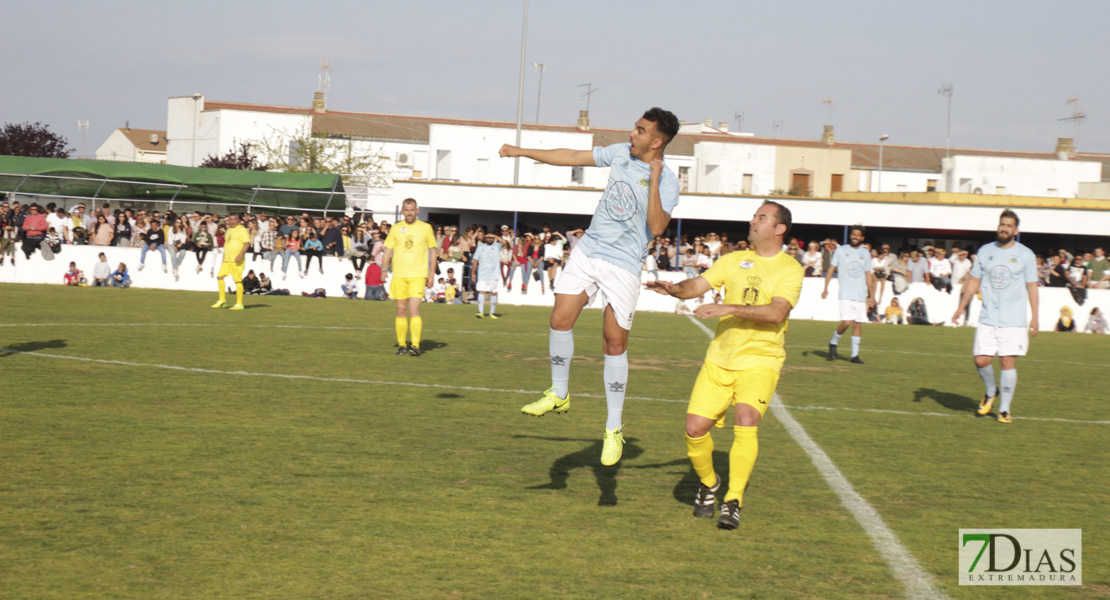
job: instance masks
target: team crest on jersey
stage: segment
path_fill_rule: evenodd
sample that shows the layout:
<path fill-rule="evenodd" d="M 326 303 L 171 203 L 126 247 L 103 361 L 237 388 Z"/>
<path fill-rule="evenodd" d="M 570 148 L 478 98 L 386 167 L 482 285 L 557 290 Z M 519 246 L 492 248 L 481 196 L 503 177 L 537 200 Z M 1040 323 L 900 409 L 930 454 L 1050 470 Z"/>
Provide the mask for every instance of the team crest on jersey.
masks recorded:
<path fill-rule="evenodd" d="M 753 305 L 758 303 L 760 293 L 759 286 L 762 282 L 761 278 L 754 276 L 750 276 L 746 278 L 748 286 L 744 289 L 743 296 L 743 303 L 749 305 Z"/>
<path fill-rule="evenodd" d="M 1011 263 L 1016 264 L 1018 263 L 1018 259 L 1015 257 L 1011 257 L 1010 260 Z"/>
<path fill-rule="evenodd" d="M 407 232 L 407 228 L 406 227 L 402 227 L 400 231 L 403 233 L 405 233 Z"/>
<path fill-rule="evenodd" d="M 755 261 L 748 260 L 744 260 L 739 263 L 739 266 L 743 269 L 749 269 L 753 267 L 755 263 L 753 262 Z"/>
<path fill-rule="evenodd" d="M 646 177 L 639 180 L 639 184 L 643 187 L 645 188 L 649 188 L 650 184 L 649 179 Z"/>
<path fill-rule="evenodd" d="M 1009 285 L 1013 278 L 1013 274 L 1007 266 L 1003 265 L 998 265 L 990 269 L 989 274 L 992 287 L 996 289 L 1002 289 Z"/>
<path fill-rule="evenodd" d="M 626 181 L 614 181 L 606 190 L 601 200 L 602 207 L 609 218 L 619 222 L 628 221 L 636 215 L 638 207 L 633 189 Z"/>

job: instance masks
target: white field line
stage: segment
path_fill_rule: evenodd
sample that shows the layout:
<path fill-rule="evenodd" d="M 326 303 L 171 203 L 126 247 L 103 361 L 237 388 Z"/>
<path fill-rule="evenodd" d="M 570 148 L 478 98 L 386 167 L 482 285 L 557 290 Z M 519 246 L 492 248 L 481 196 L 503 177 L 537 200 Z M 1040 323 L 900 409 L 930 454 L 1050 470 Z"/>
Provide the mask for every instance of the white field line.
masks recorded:
<path fill-rule="evenodd" d="M 903 586 L 906 596 L 912 599 L 943 599 L 948 597 L 935 584 L 930 574 L 926 572 L 883 520 L 881 516 L 852 486 L 827 455 L 806 432 L 782 403 L 776 393 L 771 406 L 776 416 L 793 438 L 806 453 L 829 486 L 840 498 L 842 503 L 860 524 L 883 559 Z M 714 333 L 694 318 L 689 318 L 712 339 Z"/>
<path fill-rule="evenodd" d="M 212 323 L 0 323 L 0 327 L 133 327 L 213 327 L 224 328 L 233 327 L 226 324 Z M 320 330 L 375 331 L 393 332 L 395 328 L 389 327 L 325 326 L 305 325 L 248 325 L 233 326 L 237 328 L 266 328 Z M 511 331 L 467 330 L 439 329 L 436 331 L 459 334 L 505 335 L 547 338 L 549 334 L 545 332 L 538 333 Z M 1089 363 L 1070 361 L 1035 359 L 1022 357 L 1022 362 L 1035 362 L 1039 363 L 1099 367 L 1106 366 L 1101 363 Z M 952 354 L 909 351 L 869 347 L 870 351 L 882 353 L 892 353 L 913 355 L 954 357 Z M 629 339 L 636 341 L 646 341 L 665 342 L 669 344 L 680 343 L 704 344 L 698 340 L 680 340 L 633 336 Z M 814 350 L 811 346 L 786 345 L 786 349 L 801 349 Z M 574 337 L 598 337 L 591 334 L 579 334 Z"/>

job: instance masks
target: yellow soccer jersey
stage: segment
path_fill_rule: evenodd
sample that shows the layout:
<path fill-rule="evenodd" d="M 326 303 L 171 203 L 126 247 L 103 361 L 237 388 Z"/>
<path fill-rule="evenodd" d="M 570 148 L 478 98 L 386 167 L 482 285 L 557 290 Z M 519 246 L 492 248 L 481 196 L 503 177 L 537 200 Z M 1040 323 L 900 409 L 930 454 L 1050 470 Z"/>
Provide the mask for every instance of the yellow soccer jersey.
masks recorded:
<path fill-rule="evenodd" d="M 241 225 L 229 229 L 225 232 L 224 249 L 224 262 L 236 262 L 235 260 L 244 247 L 250 245 L 250 235 L 247 229 Z M 242 262 L 245 262 L 245 254 Z"/>
<path fill-rule="evenodd" d="M 433 229 L 430 225 L 417 219 L 412 225 L 402 221 L 393 225 L 384 243 L 385 247 L 393 250 L 392 265 L 393 276 L 401 278 L 415 278 L 428 276 L 428 252 L 437 245 Z"/>
<path fill-rule="evenodd" d="M 769 305 L 773 297 L 782 297 L 795 307 L 800 296 L 804 272 L 797 260 L 782 252 L 771 258 L 760 257 L 753 251 L 734 251 L 722 257 L 702 275 L 716 290 L 725 289 L 723 303 L 739 305 Z M 741 370 L 759 367 L 781 368 L 786 356 L 784 346 L 787 320 L 780 324 L 758 323 L 727 315 L 719 320 L 715 336 L 708 349 L 706 359 L 723 368 L 731 370 Z"/>

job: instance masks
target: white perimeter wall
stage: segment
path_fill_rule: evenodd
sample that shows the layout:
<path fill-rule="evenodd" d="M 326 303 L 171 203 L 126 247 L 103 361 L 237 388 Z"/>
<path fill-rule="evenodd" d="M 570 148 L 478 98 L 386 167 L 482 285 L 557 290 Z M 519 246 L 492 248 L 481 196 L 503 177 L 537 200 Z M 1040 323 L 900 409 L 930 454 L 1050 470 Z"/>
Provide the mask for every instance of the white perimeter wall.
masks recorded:
<path fill-rule="evenodd" d="M 939 173 L 924 173 L 900 171 L 892 171 L 884 168 L 881 179 L 881 189 L 878 170 L 855 170 L 858 174 L 858 191 L 865 192 L 924 192 L 928 190 L 928 180 L 936 180 L 939 192 L 943 175 Z"/>
<path fill-rule="evenodd" d="M 943 161 L 946 170 L 945 179 L 951 188 L 943 191 L 971 193 L 980 188 L 983 194 L 996 194 L 1069 198 L 1079 197 L 1079 183 L 1101 182 L 1101 163 L 1064 160 L 1017 159 L 979 156 L 955 156 Z M 1004 191 L 998 191 L 999 186 L 1005 187 Z"/>
<path fill-rule="evenodd" d="M 121 261 L 127 264 L 135 288 L 149 288 L 216 292 L 219 284 L 212 270 L 222 258 L 219 254 L 210 252 L 201 274 L 196 272 L 197 263 L 194 253 L 189 253 L 182 265 L 180 281 L 175 281 L 171 273 L 162 273 L 159 254 L 148 252 L 146 269 L 138 271 L 140 249 L 90 246 L 65 246 L 53 261 L 46 261 L 36 252 L 28 262 L 17 248 L 17 262 L 13 267 L 8 260 L 0 269 L 0 283 L 44 283 L 61 285 L 70 260 L 90 278 L 99 253 L 104 251 L 113 270 Z M 265 273 L 273 279 L 274 287 L 289 289 L 293 296 L 324 287 L 330 299 L 342 299 L 341 287 L 345 274 L 353 272 L 349 261 L 328 257 L 324 260 L 324 274 L 320 274 L 314 260 L 313 271 L 303 278 L 297 275 L 295 261 L 284 278 L 280 271 L 281 260 L 277 259 L 276 272 L 261 258 L 253 262 L 248 253 L 246 268 Z M 1092 307 L 1098 306 L 1104 314 L 1110 311 L 1110 290 L 1090 290 L 1087 302 L 1081 308 L 1075 304 L 1069 292 L 1063 288 L 1040 288 L 1039 322 L 1041 330 L 1053 330 L 1062 306 L 1071 306 L 1079 330 L 1083 329 Z M 790 316 L 795 320 L 838 321 L 837 282 L 832 281 L 828 300 L 821 300 L 824 278 L 805 278 L 799 303 Z M 959 293 L 947 294 L 919 282 L 898 297 L 905 309 L 916 296 L 924 299 L 930 321 L 947 321 L 955 311 Z M 538 282 L 530 282 L 530 294 L 522 295 L 518 292 L 523 272 L 518 269 L 514 277 L 516 290 L 499 292 L 499 305 L 552 306 L 554 301 L 551 291 L 541 295 Z M 675 312 L 678 300 L 644 290 L 639 296 L 637 311 Z M 668 272 L 660 276 L 673 281 L 684 279 L 681 272 Z M 457 274 L 461 274 L 461 264 L 443 263 L 441 269 L 443 273 L 453 265 Z M 885 308 L 891 296 L 889 285 L 880 308 Z M 973 302 L 972 320 L 978 317 L 978 302 Z M 104 293 L 127 293 L 129 290 L 109 289 Z M 360 284 L 359 295 L 363 293 L 362 280 L 356 276 Z M 693 301 L 685 301 L 690 308 L 696 305 Z M 503 313 L 511 313 L 511 309 L 499 309 Z"/>
<path fill-rule="evenodd" d="M 991 232 L 996 229 L 1001 207 L 835 200 L 827 199 L 775 198 L 791 209 L 795 223 L 842 225 L 859 224 L 871 226 Z M 383 197 L 392 195 L 392 204 L 397 205 L 406 197 L 415 197 L 423 209 L 515 211 L 592 215 L 602 194 L 602 189 L 535 189 L 507 186 L 484 186 L 433 182 L 399 181 L 389 190 L 382 190 Z M 1064 233 L 1103 236 L 1110 230 L 1110 211 L 1073 209 L 1023 208 L 1017 211 L 1021 219 L 1021 230 L 1030 233 Z M 683 194 L 672 218 L 743 222 L 751 218 L 765 198 L 757 197 Z"/>

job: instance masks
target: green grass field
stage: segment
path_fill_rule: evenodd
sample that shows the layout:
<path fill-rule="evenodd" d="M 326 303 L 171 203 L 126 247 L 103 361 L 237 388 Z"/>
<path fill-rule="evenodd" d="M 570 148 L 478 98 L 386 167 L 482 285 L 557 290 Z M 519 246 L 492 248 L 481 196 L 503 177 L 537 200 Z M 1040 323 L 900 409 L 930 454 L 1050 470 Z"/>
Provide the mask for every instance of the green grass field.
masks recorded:
<path fill-rule="evenodd" d="M 570 414 L 528 419 L 518 410 L 548 386 L 547 309 L 501 306 L 502 320 L 475 320 L 471 306 L 424 305 L 425 356 L 394 356 L 393 303 L 278 297 L 249 298 L 245 313 L 209 310 L 215 294 L 3 284 L 0 288 L 0 366 L 5 388 L 0 400 L 0 598 L 902 598 L 905 591 L 862 529 L 772 411 L 760 427 L 760 453 L 737 531 L 726 532 L 690 515 L 697 483 L 685 457 L 684 406 L 709 338 L 683 315 L 640 313 L 631 336 L 625 455 L 618 467 L 603 468 L 598 461 L 604 413 L 599 311 L 586 311 L 577 325 Z M 1110 596 L 1108 521 L 1106 367 L 1110 338 L 1043 332 L 1020 364 L 1013 425 L 972 417 L 982 386 L 970 363 L 971 329 L 866 326 L 861 366 L 825 360 L 831 324 L 791 322 L 787 364 L 777 391 L 793 415 L 950 598 L 1090 598 Z M 957 577 L 958 528 L 1083 528 L 1084 587 L 959 587 Z M 716 460 L 724 474 L 732 432 L 715 430 Z"/>

